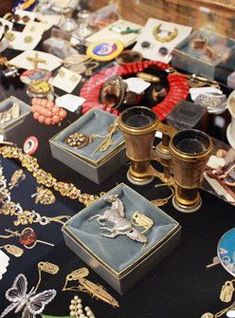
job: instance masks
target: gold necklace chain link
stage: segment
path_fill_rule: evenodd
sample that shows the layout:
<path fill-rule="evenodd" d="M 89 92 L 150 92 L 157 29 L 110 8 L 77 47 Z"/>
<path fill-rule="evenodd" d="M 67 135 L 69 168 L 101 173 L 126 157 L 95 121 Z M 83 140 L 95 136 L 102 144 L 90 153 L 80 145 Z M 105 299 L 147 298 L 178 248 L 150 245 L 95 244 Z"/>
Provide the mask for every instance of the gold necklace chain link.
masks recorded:
<path fill-rule="evenodd" d="M 20 160 L 22 167 L 26 168 L 33 176 L 36 180 L 38 184 L 41 184 L 47 187 L 52 188 L 60 193 L 62 196 L 67 197 L 73 200 L 77 200 L 82 203 L 86 206 L 88 206 L 95 202 L 99 197 L 98 195 L 94 195 L 87 193 L 82 193 L 80 189 L 75 186 L 74 184 L 65 182 L 59 181 L 54 177 L 53 177 L 51 173 L 45 171 L 45 170 L 41 169 L 36 158 L 28 154 L 24 154 L 22 150 L 15 146 L 8 146 L 4 146 L 0 147 L 0 153 L 4 158 Z"/>

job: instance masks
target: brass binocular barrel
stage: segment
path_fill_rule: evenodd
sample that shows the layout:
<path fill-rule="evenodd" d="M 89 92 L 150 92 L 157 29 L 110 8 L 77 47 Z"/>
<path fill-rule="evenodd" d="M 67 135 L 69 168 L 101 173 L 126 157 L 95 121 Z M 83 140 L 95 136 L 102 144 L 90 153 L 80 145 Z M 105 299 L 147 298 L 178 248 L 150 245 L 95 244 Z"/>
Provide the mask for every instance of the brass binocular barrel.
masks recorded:
<path fill-rule="evenodd" d="M 118 121 L 118 125 L 123 134 L 125 139 L 127 156 L 132 162 L 127 174 L 128 179 L 132 184 L 143 185 L 150 183 L 157 176 L 160 180 L 169 185 L 173 185 L 175 189 L 175 194 L 173 198 L 173 204 L 176 209 L 183 212 L 193 212 L 199 209 L 201 205 L 201 199 L 198 190 L 200 186 L 205 168 L 213 147 L 210 139 L 205 133 L 193 129 L 185 130 L 178 132 L 172 127 L 161 123 L 154 112 L 149 108 L 142 106 L 135 106 L 125 110 L 121 115 Z M 155 135 L 157 131 L 162 132 L 162 142 L 158 144 L 156 148 L 153 147 Z M 151 160 L 158 161 L 163 167 L 163 172 L 157 171 L 151 164 Z"/>

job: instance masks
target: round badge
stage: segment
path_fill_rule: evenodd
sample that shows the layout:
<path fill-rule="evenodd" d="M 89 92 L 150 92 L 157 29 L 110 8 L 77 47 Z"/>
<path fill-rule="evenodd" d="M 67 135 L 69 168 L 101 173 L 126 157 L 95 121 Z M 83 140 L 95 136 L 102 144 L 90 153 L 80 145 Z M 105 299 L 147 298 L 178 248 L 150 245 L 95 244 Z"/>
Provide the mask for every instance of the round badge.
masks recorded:
<path fill-rule="evenodd" d="M 123 42 L 118 41 L 108 40 L 106 41 L 98 42 L 94 43 L 88 47 L 86 54 L 91 58 L 98 61 L 107 61 L 111 60 L 115 58 L 123 51 L 124 47 L 122 43 Z"/>
<path fill-rule="evenodd" d="M 48 81 L 50 78 L 52 74 L 50 71 L 43 69 L 32 69 L 34 70 L 29 70 L 25 71 L 21 74 L 20 79 L 23 83 L 28 85 L 31 81 L 36 80 L 43 80 Z"/>
<path fill-rule="evenodd" d="M 226 232 L 220 239 L 218 244 L 217 253 L 220 261 L 222 265 L 229 273 L 235 277 L 235 228 L 232 228 L 232 229 Z"/>
<path fill-rule="evenodd" d="M 39 141 L 38 143 L 38 139 L 35 136 L 31 136 L 27 138 L 24 143 L 23 147 L 23 151 L 27 154 L 31 155 L 35 153 L 38 147 Z"/>

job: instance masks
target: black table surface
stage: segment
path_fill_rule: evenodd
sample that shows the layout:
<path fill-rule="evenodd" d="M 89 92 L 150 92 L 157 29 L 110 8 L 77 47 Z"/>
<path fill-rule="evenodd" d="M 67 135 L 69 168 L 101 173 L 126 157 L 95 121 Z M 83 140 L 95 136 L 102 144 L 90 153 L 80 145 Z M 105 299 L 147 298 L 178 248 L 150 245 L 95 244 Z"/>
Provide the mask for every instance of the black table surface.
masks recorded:
<path fill-rule="evenodd" d="M 122 296 L 116 292 L 91 269 L 89 279 L 104 286 L 119 302 L 120 308 L 114 309 L 107 304 L 97 300 L 84 293 L 78 293 L 84 304 L 91 307 L 97 318 L 105 317 L 114 318 L 126 318 L 141 317 L 198 318 L 205 312 L 215 313 L 227 306 L 219 300 L 220 288 L 226 280 L 232 280 L 231 276 L 220 266 L 207 270 L 206 265 L 212 262 L 212 258 L 216 256 L 217 244 L 221 236 L 235 225 L 235 211 L 234 207 L 205 192 L 201 191 L 203 203 L 202 208 L 194 214 L 185 214 L 175 211 L 170 202 L 161 208 L 167 213 L 178 221 L 182 227 L 181 241 L 174 251 Z M 25 250 L 23 256 L 16 258 L 10 255 L 10 264 L 0 283 L 0 313 L 9 303 L 4 296 L 5 291 L 11 287 L 16 276 L 20 273 L 24 273 L 29 283 L 29 289 L 36 284 L 38 279 L 37 264 L 41 261 L 48 261 L 59 265 L 60 269 L 57 275 L 43 274 L 42 282 L 39 291 L 51 288 L 57 289 L 57 296 L 45 309 L 44 314 L 49 314 L 57 316 L 64 316 L 69 314 L 68 307 L 72 298 L 76 293 L 72 292 L 61 292 L 67 274 L 73 270 L 86 265 L 76 255 L 65 246 L 60 224 L 53 223 L 46 226 L 33 226 L 40 240 L 56 243 L 54 248 L 38 243 L 32 250 Z M 98 186 L 53 158 L 51 154 L 48 140 L 79 117 L 75 114 L 70 113 L 61 126 L 45 126 L 36 122 L 30 114 L 21 125 L 13 129 L 9 134 L 8 139 L 21 147 L 26 138 L 34 134 L 39 140 L 39 147 L 35 155 L 41 167 L 51 173 L 59 180 L 73 183 L 84 192 L 98 194 L 103 191 L 108 191 L 120 183 L 124 182 L 150 200 L 160 197 L 165 197 L 166 189 L 157 189 L 153 187 L 158 181 L 156 180 L 149 185 L 141 187 L 131 185 L 126 177 L 129 164 L 125 165 L 107 180 Z M 79 203 L 57 195 L 56 205 L 48 206 L 36 206 L 30 197 L 36 188 L 36 184 L 32 183 L 31 176 L 27 172 L 27 178 L 13 192 L 13 198 L 19 202 L 26 209 L 34 209 L 43 215 L 52 216 L 63 214 L 73 215 L 83 209 L 83 205 Z M 13 95 L 27 102 L 30 101 L 25 92 L 25 87 L 19 84 L 18 80 L 3 80 L 1 88 L 1 100 L 9 96 Z M 5 174 L 9 180 L 11 173 L 21 166 L 15 161 L 0 158 Z M 4 229 L 13 227 L 12 218 L 1 215 L 0 234 L 4 234 Z M 0 244 L 18 244 L 17 239 L 0 239 Z M 9 313 L 8 317 L 20 317 L 20 314 Z M 16 229 L 22 230 L 23 226 Z"/>

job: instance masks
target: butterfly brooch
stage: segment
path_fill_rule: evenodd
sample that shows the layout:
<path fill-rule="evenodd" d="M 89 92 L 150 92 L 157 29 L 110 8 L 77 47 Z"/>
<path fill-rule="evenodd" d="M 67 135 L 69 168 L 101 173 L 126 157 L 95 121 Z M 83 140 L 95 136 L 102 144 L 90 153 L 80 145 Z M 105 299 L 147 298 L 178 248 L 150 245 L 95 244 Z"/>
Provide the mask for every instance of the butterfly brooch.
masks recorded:
<path fill-rule="evenodd" d="M 28 294 L 27 292 L 28 286 L 28 282 L 24 274 L 19 274 L 15 279 L 12 287 L 6 291 L 5 295 L 7 300 L 11 302 L 11 303 L 3 312 L 0 317 L 0 318 L 4 317 L 14 310 L 15 313 L 22 311 L 22 318 L 36 318 L 36 314 L 41 314 L 44 310 L 46 305 L 52 301 L 56 295 L 56 290 L 52 289 L 46 290 L 37 294 L 36 293 L 36 288 L 32 288 Z"/>

